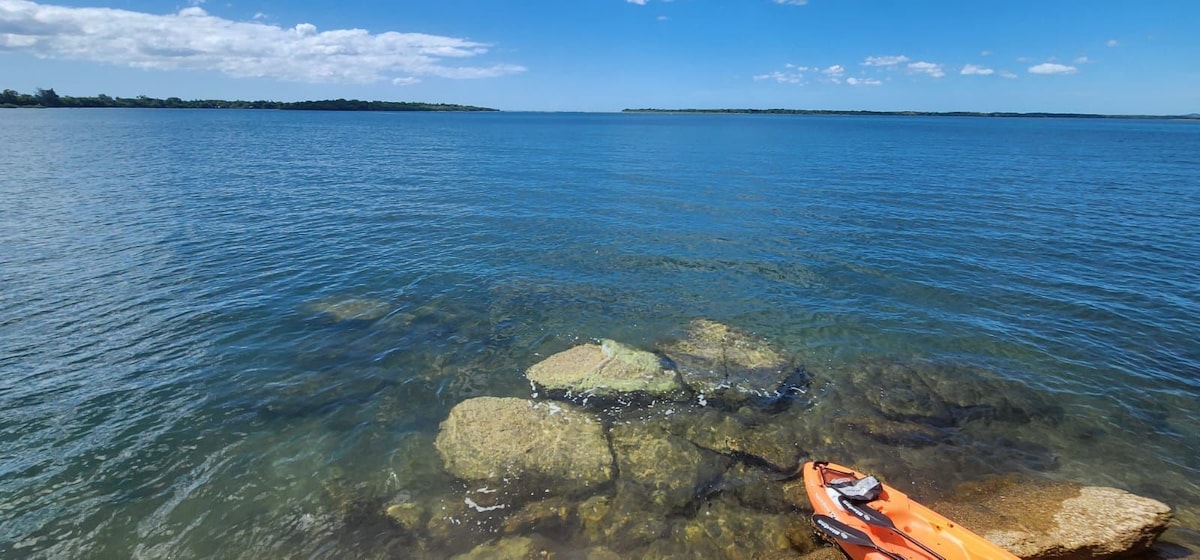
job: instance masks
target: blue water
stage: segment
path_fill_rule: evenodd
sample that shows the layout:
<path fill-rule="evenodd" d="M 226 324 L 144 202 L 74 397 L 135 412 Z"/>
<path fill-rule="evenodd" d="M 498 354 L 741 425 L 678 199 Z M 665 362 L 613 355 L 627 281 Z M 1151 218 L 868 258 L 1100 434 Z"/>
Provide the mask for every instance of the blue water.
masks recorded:
<path fill-rule="evenodd" d="M 1029 398 L 1056 404 L 1065 419 L 1053 429 L 1025 428 L 1011 437 L 1038 447 L 1048 459 L 1021 464 L 1051 477 L 1120 487 L 1164 500 L 1176 508 L 1184 541 L 1200 527 L 1200 265 L 1200 127 L 1187 121 L 698 115 L 395 114 L 66 109 L 0 111 L 0 557 L 340 557 L 390 550 L 387 527 L 330 522 L 345 504 L 453 488 L 429 442 L 452 405 L 474 395 L 530 396 L 521 371 L 551 353 L 603 336 L 648 348 L 699 316 L 749 330 L 794 353 L 817 375 L 878 357 L 952 363 L 986 370 L 1029 389 Z M 1001 463 L 958 474 L 965 480 L 1008 468 Z"/>

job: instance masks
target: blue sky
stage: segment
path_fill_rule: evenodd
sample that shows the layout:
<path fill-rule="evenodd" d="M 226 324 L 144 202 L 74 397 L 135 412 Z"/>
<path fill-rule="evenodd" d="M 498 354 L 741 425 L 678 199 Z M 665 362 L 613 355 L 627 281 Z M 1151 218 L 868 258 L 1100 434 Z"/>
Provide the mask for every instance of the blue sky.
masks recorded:
<path fill-rule="evenodd" d="M 439 0 L 432 2 L 319 2 L 300 0 L 64 0 L 54 3 L 25 0 L 0 0 L 0 87 L 28 92 L 50 86 L 61 94 L 281 100 L 348 98 L 464 103 L 513 110 L 613 111 L 628 107 L 1024 111 L 1172 114 L 1200 112 L 1200 0 L 1071 1 L 661 0 Z"/>

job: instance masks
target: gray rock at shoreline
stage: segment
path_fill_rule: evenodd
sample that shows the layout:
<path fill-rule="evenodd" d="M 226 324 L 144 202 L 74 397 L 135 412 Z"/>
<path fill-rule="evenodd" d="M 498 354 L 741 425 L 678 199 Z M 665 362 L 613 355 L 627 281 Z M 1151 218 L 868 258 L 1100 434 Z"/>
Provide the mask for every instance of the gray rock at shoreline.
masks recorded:
<path fill-rule="evenodd" d="M 665 346 L 662 350 L 675 364 L 686 386 L 708 398 L 719 398 L 734 404 L 756 399 L 772 399 L 780 397 L 786 381 L 797 371 L 796 366 L 790 358 L 761 338 L 711 320 L 697 319 L 689 323 L 684 337 Z"/>
<path fill-rule="evenodd" d="M 965 485 L 945 503 L 932 505 L 936 510 L 1025 560 L 1079 560 L 1112 558 L 1146 551 L 1169 525 L 1171 509 L 1161 502 L 1113 488 L 1080 486 L 1073 484 L 999 477 L 977 484 Z"/>
<path fill-rule="evenodd" d="M 679 393 L 682 387 L 678 380 L 678 375 L 661 356 L 610 340 L 603 340 L 601 344 L 584 344 L 556 354 L 530 367 L 526 373 L 528 379 L 547 390 L 607 396 L 622 393 L 644 393 L 651 396 L 667 396 Z"/>
<path fill-rule="evenodd" d="M 541 402 L 512 398 L 480 397 L 462 402 L 455 406 L 441 425 L 435 444 L 447 471 L 461 479 L 499 483 L 514 480 L 523 480 L 536 484 L 549 483 L 558 493 L 571 494 L 584 492 L 612 479 L 612 455 L 601 424 L 596 418 L 565 403 Z"/>

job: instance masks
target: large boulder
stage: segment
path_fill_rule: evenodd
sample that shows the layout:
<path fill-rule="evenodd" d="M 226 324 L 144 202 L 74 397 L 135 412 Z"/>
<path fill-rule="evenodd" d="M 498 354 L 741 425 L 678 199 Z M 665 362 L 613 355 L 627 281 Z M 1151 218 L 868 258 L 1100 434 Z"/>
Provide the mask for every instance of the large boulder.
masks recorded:
<path fill-rule="evenodd" d="M 603 340 L 601 344 L 584 344 L 556 354 L 530 367 L 526 373 L 528 379 L 547 390 L 583 394 L 605 396 L 623 393 L 644 393 L 651 396 L 668 396 L 679 392 L 682 387 L 678 381 L 678 375 L 661 356 L 610 340 Z"/>
<path fill-rule="evenodd" d="M 675 364 L 685 384 L 694 391 L 709 398 L 716 397 L 734 404 L 756 399 L 774 400 L 784 395 L 790 389 L 784 385 L 798 370 L 788 356 L 759 337 L 711 320 L 697 319 L 689 324 L 684 337 L 665 346 L 663 351 Z"/>
<path fill-rule="evenodd" d="M 1107 558 L 1145 551 L 1167 527 L 1171 517 L 1171 508 L 1159 501 L 1134 495 L 1119 489 L 1001 477 L 976 484 L 965 485 L 945 503 L 933 505 L 936 510 L 1026 560 L 1079 560 Z"/>
<path fill-rule="evenodd" d="M 565 403 L 539 402 L 514 398 L 481 397 L 467 400 L 455 406 L 441 425 L 435 444 L 448 472 L 462 479 L 500 483 L 515 480 L 552 484 L 554 489 L 567 494 L 587 491 L 611 479 L 613 459 L 600 420 Z"/>

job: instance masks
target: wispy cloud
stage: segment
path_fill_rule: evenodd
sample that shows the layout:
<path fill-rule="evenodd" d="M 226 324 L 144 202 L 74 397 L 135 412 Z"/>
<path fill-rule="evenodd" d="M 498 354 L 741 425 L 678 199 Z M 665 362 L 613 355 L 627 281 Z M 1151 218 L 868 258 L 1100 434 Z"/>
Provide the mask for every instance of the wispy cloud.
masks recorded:
<path fill-rule="evenodd" d="M 789 64 L 784 71 L 776 71 L 769 73 L 752 76 L 755 81 L 761 81 L 768 80 L 783 84 L 798 84 L 803 82 L 804 77 L 804 73 L 810 70 L 808 67 L 799 67 Z"/>
<path fill-rule="evenodd" d="M 1115 39 L 1110 39 L 1106 41 L 1105 45 L 1108 47 L 1116 47 L 1120 45 L 1119 41 Z"/>
<path fill-rule="evenodd" d="M 1088 58 L 1090 57 L 1084 56 L 1079 56 L 1074 59 L 1072 63 L 1079 64 L 1088 64 L 1094 62 Z"/>
<path fill-rule="evenodd" d="M 934 78 L 940 78 L 946 75 L 940 64 L 921 61 L 907 64 L 907 68 L 908 72 L 916 74 L 924 74 Z"/>
<path fill-rule="evenodd" d="M 627 0 L 628 3 L 639 5 L 646 5 L 647 1 L 648 0 Z"/>
<path fill-rule="evenodd" d="M 1028 71 L 1033 74 L 1047 75 L 1062 74 L 1072 74 L 1078 72 L 1076 67 L 1055 63 L 1047 62 L 1030 67 Z"/>
<path fill-rule="evenodd" d="M 868 56 L 861 64 L 865 66 L 895 66 L 906 62 L 910 59 L 903 55 L 898 55 L 894 56 Z"/>
<path fill-rule="evenodd" d="M 1008 79 L 1016 79 L 1020 76 L 1010 71 L 1006 70 L 1001 70 L 997 73 L 1000 77 Z"/>
<path fill-rule="evenodd" d="M 786 5 L 797 5 L 799 6 L 808 4 L 808 0 L 773 0 L 775 4 Z"/>
<path fill-rule="evenodd" d="M 370 83 L 394 78 L 404 85 L 419 75 L 449 78 L 487 78 L 523 72 L 526 68 L 511 64 L 460 66 L 450 62 L 487 54 L 490 44 L 454 37 L 390 31 L 374 34 L 362 29 L 340 29 L 321 31 L 308 22 L 286 28 L 255 21 L 235 21 L 212 16 L 196 5 L 165 15 L 106 8 L 80 8 L 41 4 L 26 0 L 0 0 L 0 26 L 7 32 L 0 35 L 0 50 L 26 51 L 40 57 L 91 61 L 161 70 L 193 69 L 218 71 L 233 77 L 262 77 L 305 82 L 341 82 Z"/>
<path fill-rule="evenodd" d="M 837 64 L 824 67 L 786 64 L 783 70 L 752 76 L 755 81 L 772 81 L 783 84 L 798 84 L 805 85 L 813 83 L 858 86 L 875 86 L 880 85 L 884 82 L 876 78 L 856 77 L 845 77 L 847 70 L 843 65 Z"/>
<path fill-rule="evenodd" d="M 993 51 L 988 50 L 984 50 L 980 52 L 980 56 L 989 56 L 994 53 L 991 52 Z"/>
<path fill-rule="evenodd" d="M 991 75 L 995 73 L 993 69 L 972 64 L 967 64 L 962 67 L 960 74 L 963 75 Z"/>

